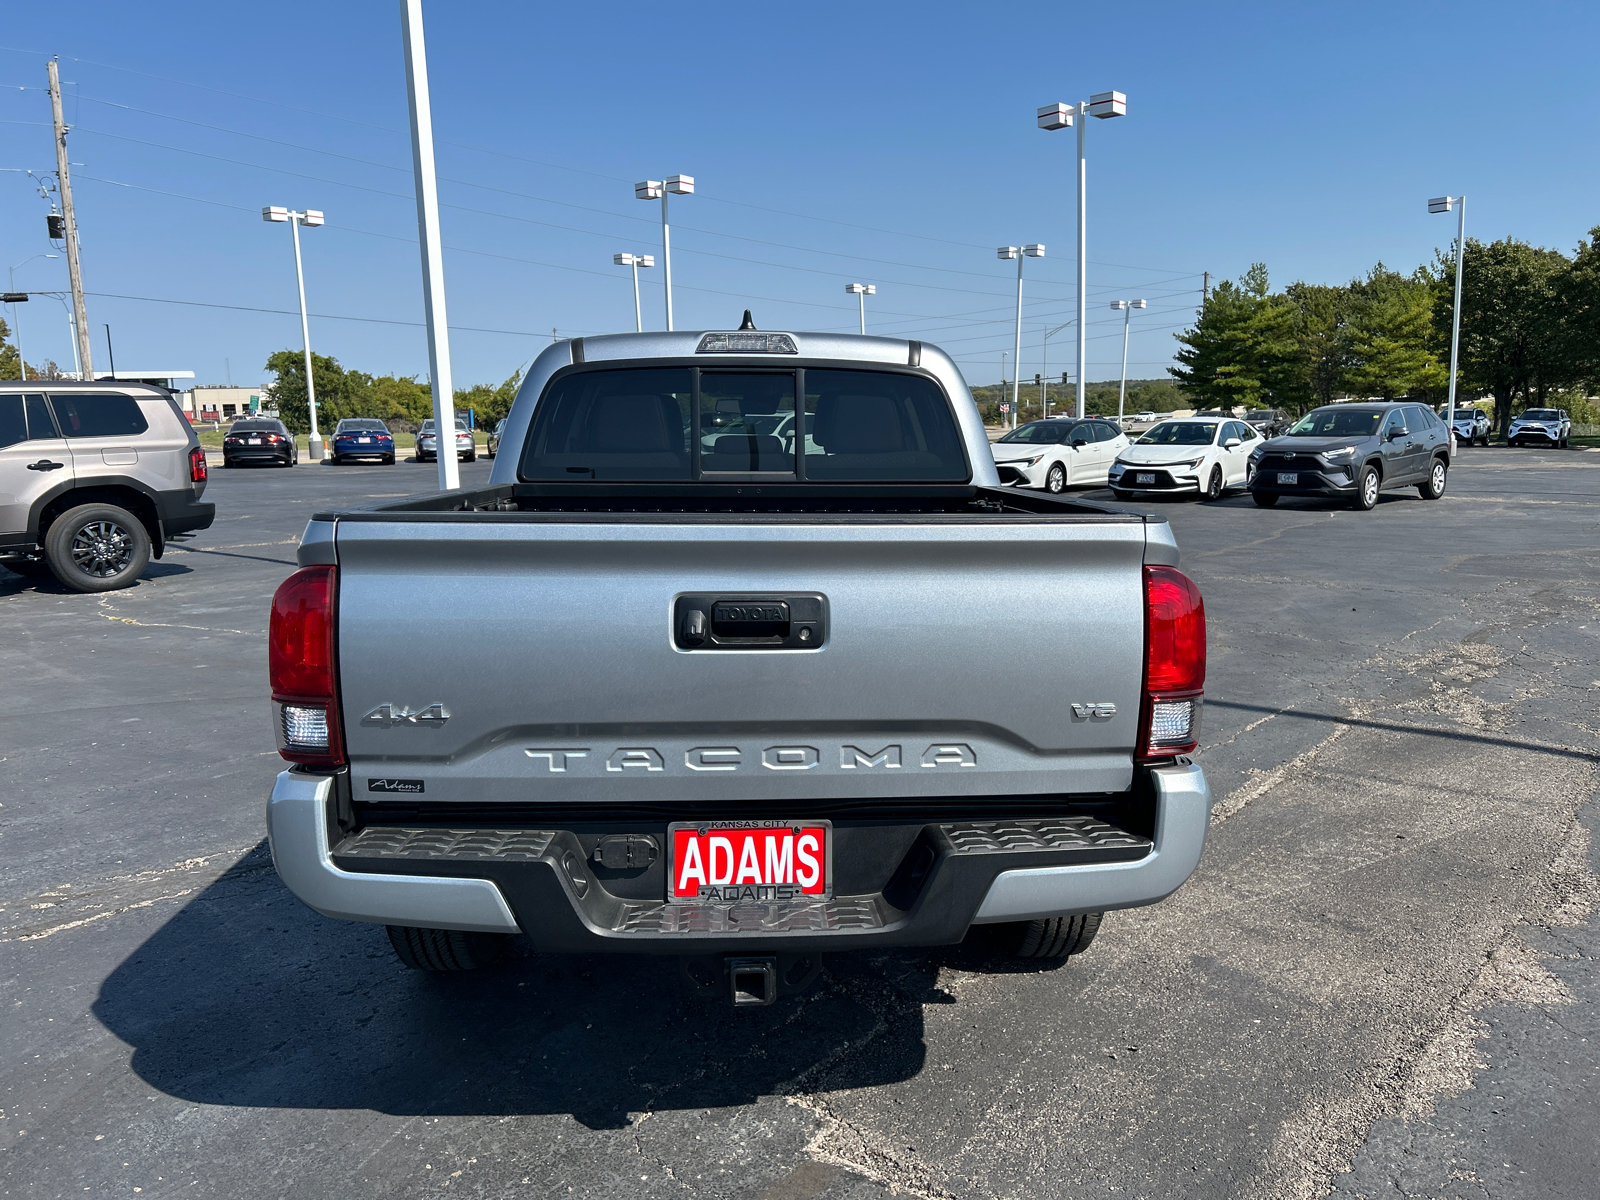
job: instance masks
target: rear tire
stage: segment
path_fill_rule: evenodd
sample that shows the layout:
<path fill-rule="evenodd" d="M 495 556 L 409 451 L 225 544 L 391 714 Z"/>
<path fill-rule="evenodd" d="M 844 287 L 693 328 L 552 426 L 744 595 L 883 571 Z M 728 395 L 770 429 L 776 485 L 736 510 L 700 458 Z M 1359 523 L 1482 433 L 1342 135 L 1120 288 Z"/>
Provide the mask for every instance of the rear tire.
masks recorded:
<path fill-rule="evenodd" d="M 1207 501 L 1216 501 L 1222 497 L 1224 490 L 1223 472 L 1221 466 L 1217 465 L 1213 467 L 1203 498 Z"/>
<path fill-rule="evenodd" d="M 1371 510 L 1376 506 L 1381 488 L 1381 479 L 1376 468 L 1370 465 L 1363 468 L 1359 474 L 1356 492 L 1352 501 L 1353 507 L 1363 511 Z"/>
<path fill-rule="evenodd" d="M 504 955 L 510 935 L 504 934 L 394 926 L 386 926 L 390 942 L 401 963 L 410 969 L 442 972 L 472 970 L 488 965 Z"/>
<path fill-rule="evenodd" d="M 45 539 L 45 554 L 55 576 L 67 587 L 80 593 L 97 593 L 131 586 L 148 566 L 151 550 L 150 535 L 141 522 L 125 509 L 109 504 L 87 504 L 66 511 L 51 524 Z"/>
<path fill-rule="evenodd" d="M 1264 508 L 1276 507 L 1280 497 L 1277 493 L 1257 491 L 1252 491 L 1252 499 L 1257 506 Z"/>
<path fill-rule="evenodd" d="M 1001 945 L 1016 957 L 1035 959 L 1062 959 L 1084 952 L 1093 941 L 1101 924 L 1103 914 L 1091 913 L 1005 924 L 995 927 Z"/>
<path fill-rule="evenodd" d="M 1435 459 L 1430 467 L 1428 478 L 1418 488 L 1420 495 L 1427 500 L 1437 500 L 1444 495 L 1447 485 L 1447 467 L 1444 459 Z"/>
<path fill-rule="evenodd" d="M 384 465 L 394 465 L 396 460 L 395 455 L 391 454 L 384 457 L 383 462 Z"/>
<path fill-rule="evenodd" d="M 1057 463 L 1052 465 L 1047 473 L 1045 484 L 1045 490 L 1051 494 L 1061 494 L 1066 488 L 1066 472 L 1063 464 Z"/>

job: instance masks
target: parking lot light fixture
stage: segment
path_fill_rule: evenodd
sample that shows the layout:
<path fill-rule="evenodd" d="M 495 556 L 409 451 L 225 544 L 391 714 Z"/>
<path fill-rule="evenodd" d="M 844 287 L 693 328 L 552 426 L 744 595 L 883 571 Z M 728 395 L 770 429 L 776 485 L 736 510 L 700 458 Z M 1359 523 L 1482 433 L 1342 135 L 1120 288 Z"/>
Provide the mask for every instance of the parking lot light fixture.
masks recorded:
<path fill-rule="evenodd" d="M 1088 116 L 1105 119 L 1126 115 L 1126 96 L 1121 92 L 1110 91 L 1093 94 L 1088 100 L 1075 105 L 1057 104 L 1037 109 L 1037 125 L 1050 131 L 1077 126 L 1077 198 L 1078 312 L 1076 416 L 1081 419 L 1085 414 L 1085 373 L 1087 346 L 1086 217 L 1086 177 L 1085 136 Z"/>
<path fill-rule="evenodd" d="M 1454 433 L 1454 414 L 1456 403 L 1460 327 L 1461 319 L 1465 214 L 1465 196 L 1454 197 L 1446 196 L 1428 200 L 1429 213 L 1445 213 L 1458 209 L 1458 232 L 1456 242 L 1455 284 L 1453 314 L 1451 354 L 1446 423 L 1453 439 Z"/>
<path fill-rule="evenodd" d="M 860 312 L 860 334 L 865 335 L 865 312 L 864 303 L 866 295 L 874 295 L 876 290 L 875 285 L 868 285 L 856 283 L 850 283 L 845 286 L 846 293 L 857 294 Z"/>
<path fill-rule="evenodd" d="M 654 257 L 650 255 L 636 255 L 629 253 L 618 253 L 613 255 L 613 260 L 616 265 L 631 267 L 636 320 L 636 332 L 642 332 L 642 315 L 638 271 L 640 267 L 648 268 L 654 266 Z"/>
<path fill-rule="evenodd" d="M 324 457 L 322 440 L 318 429 L 311 349 L 309 345 L 309 327 L 303 275 L 303 268 L 298 231 L 301 225 L 313 228 L 324 225 L 324 213 L 318 210 L 297 211 L 279 206 L 268 206 L 261 210 L 263 220 L 270 223 L 288 223 L 291 228 L 302 329 L 310 432 L 308 442 L 308 457 L 314 461 L 319 461 Z"/>
<path fill-rule="evenodd" d="M 1131 312 L 1136 309 L 1146 309 L 1147 301 L 1143 299 L 1135 300 L 1118 300 L 1110 302 L 1110 308 L 1124 312 L 1125 322 L 1122 355 L 1121 381 L 1119 391 L 1118 427 L 1121 428 L 1124 418 L 1126 393 L 1129 328 L 1131 320 Z"/>
<path fill-rule="evenodd" d="M 1036 243 L 1022 246 L 1005 246 L 997 248 L 997 257 L 1002 260 L 1016 259 L 1017 264 L 1016 314 L 1015 327 L 1015 356 L 1016 370 L 1012 385 L 1011 401 L 1013 418 L 1015 422 L 1019 401 L 1021 369 L 1020 364 L 1022 325 L 1023 287 L 1023 262 L 1026 257 L 1044 257 L 1045 245 Z"/>
<path fill-rule="evenodd" d="M 695 186 L 694 177 L 680 174 L 668 176 L 662 181 L 648 180 L 635 184 L 636 199 L 647 200 L 659 199 L 661 203 L 665 314 L 665 326 L 668 331 L 674 330 L 670 252 L 670 234 L 668 210 L 668 194 L 687 195 L 693 194 Z"/>

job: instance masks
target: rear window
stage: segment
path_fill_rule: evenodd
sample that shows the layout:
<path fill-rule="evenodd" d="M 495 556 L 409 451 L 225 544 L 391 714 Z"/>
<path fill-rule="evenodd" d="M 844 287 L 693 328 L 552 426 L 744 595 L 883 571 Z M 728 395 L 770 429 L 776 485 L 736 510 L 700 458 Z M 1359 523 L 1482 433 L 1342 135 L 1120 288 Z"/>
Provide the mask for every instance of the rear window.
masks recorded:
<path fill-rule="evenodd" d="M 148 424 L 136 399 L 123 394 L 68 393 L 51 395 L 51 402 L 62 434 L 68 438 L 122 436 L 142 434 L 148 430 Z"/>
<path fill-rule="evenodd" d="M 238 421 L 229 427 L 229 433 L 263 432 L 271 432 L 275 433 L 284 432 L 284 428 L 279 422 L 271 420 L 255 420 L 253 421 Z"/>
<path fill-rule="evenodd" d="M 28 434 L 24 414 L 24 402 L 22 394 L 0 395 L 0 448 L 16 444 L 28 440 Z"/>
<path fill-rule="evenodd" d="M 339 422 L 335 433 L 372 432 L 388 432 L 387 427 L 381 420 L 373 419 L 348 419 Z"/>
<path fill-rule="evenodd" d="M 970 476 L 956 422 L 941 388 L 922 376 L 873 370 L 686 368 L 601 368 L 570 373 L 555 381 L 538 403 L 522 461 L 521 478 L 531 481 L 683 482 L 749 475 L 818 482 L 962 482 Z"/>

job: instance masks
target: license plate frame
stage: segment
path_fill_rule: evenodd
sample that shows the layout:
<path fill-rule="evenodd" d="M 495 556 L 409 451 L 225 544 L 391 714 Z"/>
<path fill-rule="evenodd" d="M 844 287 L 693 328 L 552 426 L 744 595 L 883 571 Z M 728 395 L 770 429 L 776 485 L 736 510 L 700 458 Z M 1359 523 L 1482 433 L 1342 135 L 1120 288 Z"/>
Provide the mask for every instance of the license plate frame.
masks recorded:
<path fill-rule="evenodd" d="M 834 884 L 834 830 L 831 820 L 806 818 L 785 820 L 703 821 L 672 822 L 667 829 L 665 895 L 666 903 L 677 906 L 723 907 L 743 903 L 806 903 L 832 899 Z M 796 878 L 800 873 L 799 844 L 805 835 L 820 831 L 822 835 L 820 888 L 815 889 L 799 881 L 787 883 L 737 883 L 743 846 L 748 840 L 757 842 L 756 862 L 758 869 L 765 870 L 763 835 L 776 834 L 782 831 L 793 839 L 791 865 Z M 680 891 L 680 832 L 691 834 L 708 845 L 705 852 L 696 851 L 708 881 L 697 886 L 694 896 Z M 721 835 L 738 835 L 738 842 L 729 848 L 729 883 L 713 884 L 709 839 Z"/>
<path fill-rule="evenodd" d="M 263 444 L 263 440 L 259 438 L 251 438 L 247 440 L 247 444 L 254 446 Z"/>
<path fill-rule="evenodd" d="M 1299 472 L 1278 472 L 1276 476 L 1278 486 L 1298 486 L 1298 478 Z"/>
<path fill-rule="evenodd" d="M 1151 472 L 1149 473 L 1136 473 L 1134 479 L 1135 485 L 1154 485 L 1156 481 L 1155 473 Z"/>

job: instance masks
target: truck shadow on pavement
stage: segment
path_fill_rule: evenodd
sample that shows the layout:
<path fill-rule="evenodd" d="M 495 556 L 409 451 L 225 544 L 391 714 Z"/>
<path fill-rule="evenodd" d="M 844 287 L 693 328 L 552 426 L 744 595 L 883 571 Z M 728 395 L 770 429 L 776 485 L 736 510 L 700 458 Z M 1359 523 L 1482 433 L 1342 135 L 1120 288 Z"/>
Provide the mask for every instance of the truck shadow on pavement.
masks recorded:
<path fill-rule="evenodd" d="M 105 979 L 93 1011 L 106 1027 L 133 1048 L 132 1069 L 153 1088 L 195 1103 L 276 1108 L 369 1109 L 396 1115 L 569 1114 L 588 1128 L 620 1128 L 644 1110 L 710 1108 L 749 1104 L 760 1096 L 870 1087 L 914 1077 L 924 1065 L 922 1004 L 956 1002 L 936 985 L 941 963 L 978 971 L 993 967 L 978 950 L 833 954 L 813 988 L 768 1007 L 735 1010 L 725 1001 L 691 993 L 673 956 L 545 956 L 518 944 L 503 965 L 455 976 L 407 971 L 393 956 L 382 927 L 327 920 L 301 905 L 279 882 L 263 841 L 162 926 Z"/>

